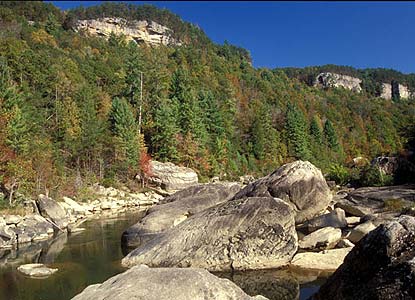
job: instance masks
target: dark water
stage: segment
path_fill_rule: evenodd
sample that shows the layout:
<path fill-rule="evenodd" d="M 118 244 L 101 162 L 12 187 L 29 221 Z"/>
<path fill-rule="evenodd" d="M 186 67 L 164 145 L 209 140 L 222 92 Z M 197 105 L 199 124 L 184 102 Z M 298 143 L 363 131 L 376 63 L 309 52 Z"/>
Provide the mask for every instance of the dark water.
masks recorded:
<path fill-rule="evenodd" d="M 88 285 L 102 282 L 114 275 L 124 271 L 120 264 L 120 260 L 124 257 L 120 244 L 121 233 L 127 228 L 139 220 L 145 212 L 136 211 L 128 214 L 120 215 L 116 218 L 94 220 L 86 222 L 81 226 L 88 230 L 68 236 L 62 234 L 54 240 L 30 245 L 18 251 L 9 251 L 0 252 L 0 300 L 65 300 L 70 299 L 84 289 Z M 272 300 L 289 300 L 306 299 L 314 293 L 324 280 L 313 274 L 298 273 L 288 270 L 272 270 L 270 271 L 258 271 L 230 274 L 216 274 L 232 280 L 250 295 L 262 294 Z M 45 279 L 31 279 L 19 273 L 16 269 L 20 264 L 40 262 L 54 268 L 59 268 L 58 272 Z M 300 282 L 312 282 L 305 284 Z"/>

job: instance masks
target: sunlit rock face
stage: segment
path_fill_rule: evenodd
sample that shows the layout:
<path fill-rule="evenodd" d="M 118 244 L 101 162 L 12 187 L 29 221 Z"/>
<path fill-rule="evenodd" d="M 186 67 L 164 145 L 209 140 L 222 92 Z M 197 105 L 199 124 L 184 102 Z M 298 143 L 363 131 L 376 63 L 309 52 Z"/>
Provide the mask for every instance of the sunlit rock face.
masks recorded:
<path fill-rule="evenodd" d="M 108 38 L 112 32 L 117 35 L 125 35 L 127 41 L 133 40 L 140 44 L 141 43 L 152 45 L 180 45 L 180 42 L 173 38 L 172 35 L 173 31 L 167 27 L 164 26 L 153 21 L 128 21 L 122 18 L 118 18 L 106 17 L 106 18 L 83 20 L 78 20 L 75 26 L 75 31 L 84 31 L 91 35 L 101 36 Z"/>
<path fill-rule="evenodd" d="M 395 84 L 395 86 L 394 86 L 390 83 L 382 83 L 382 92 L 380 96 L 380 97 L 388 100 L 392 99 L 394 93 L 395 94 L 399 94 L 399 98 L 404 99 L 408 99 L 411 95 L 408 87 L 404 85 L 400 84 Z"/>
<path fill-rule="evenodd" d="M 360 83 L 361 85 L 362 80 L 358 78 L 353 77 L 346 75 L 339 74 L 328 72 L 324 72 L 326 73 L 320 73 L 317 77 L 315 83 L 316 86 L 319 86 L 325 88 L 332 87 L 339 88 L 337 87 L 341 87 L 357 92 L 361 92 L 362 90 Z"/>

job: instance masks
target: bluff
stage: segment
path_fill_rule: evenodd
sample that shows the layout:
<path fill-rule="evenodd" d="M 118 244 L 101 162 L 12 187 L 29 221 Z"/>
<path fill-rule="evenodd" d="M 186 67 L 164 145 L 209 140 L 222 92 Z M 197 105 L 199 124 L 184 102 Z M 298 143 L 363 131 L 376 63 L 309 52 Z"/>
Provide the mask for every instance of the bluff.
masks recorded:
<path fill-rule="evenodd" d="M 126 19 L 113 17 L 105 17 L 105 18 L 82 20 L 77 21 L 73 29 L 78 32 L 83 31 L 91 35 L 102 36 L 108 39 L 112 32 L 117 35 L 124 35 L 127 41 L 135 40 L 139 45 L 143 43 L 151 45 L 182 45 L 179 41 L 173 38 L 171 29 L 154 21 L 141 20 L 137 21 L 127 21 Z"/>

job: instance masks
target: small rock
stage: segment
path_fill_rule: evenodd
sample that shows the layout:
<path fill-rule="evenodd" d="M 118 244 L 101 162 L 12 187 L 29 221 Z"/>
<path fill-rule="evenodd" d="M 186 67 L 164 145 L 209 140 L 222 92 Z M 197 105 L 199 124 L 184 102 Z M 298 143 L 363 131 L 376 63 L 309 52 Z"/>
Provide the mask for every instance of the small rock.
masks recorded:
<path fill-rule="evenodd" d="M 336 208 L 336 209 L 329 213 L 314 218 L 305 223 L 310 233 L 311 232 L 326 227 L 343 228 L 347 227 L 347 223 L 344 210 L 340 209 L 341 208 Z"/>
<path fill-rule="evenodd" d="M 376 226 L 370 221 L 367 222 L 362 224 L 361 224 L 352 229 L 348 235 L 347 238 L 354 243 L 356 243 L 361 239 L 368 233 L 376 228 Z"/>
<path fill-rule="evenodd" d="M 345 248 L 354 247 L 354 245 L 350 240 L 346 239 L 342 239 L 337 243 L 336 247 L 339 248 Z"/>
<path fill-rule="evenodd" d="M 351 225 L 355 225 L 360 223 L 361 221 L 361 217 L 351 216 L 353 217 L 346 217 L 346 221 L 349 226 Z"/>
<path fill-rule="evenodd" d="M 325 250 L 317 253 L 313 252 L 299 253 L 295 255 L 291 262 L 292 266 L 303 269 L 317 270 L 326 271 L 335 271 L 343 262 L 346 255 L 350 252 L 352 248 L 348 248 L 337 249 Z"/>
<path fill-rule="evenodd" d="M 5 218 L 4 219 L 7 225 L 13 224 L 17 224 L 21 222 L 22 221 L 22 217 L 18 215 L 7 215 L 3 217 Z"/>
<path fill-rule="evenodd" d="M 342 233 L 340 228 L 326 227 L 315 231 L 310 234 L 306 236 L 301 240 L 299 242 L 299 247 L 302 249 L 318 249 L 320 250 L 333 248 L 341 238 Z"/>
<path fill-rule="evenodd" d="M 49 276 L 58 271 L 58 269 L 49 268 L 47 267 L 43 264 L 26 264 L 18 267 L 18 271 L 28 276 L 33 277 L 40 278 L 44 278 Z"/>

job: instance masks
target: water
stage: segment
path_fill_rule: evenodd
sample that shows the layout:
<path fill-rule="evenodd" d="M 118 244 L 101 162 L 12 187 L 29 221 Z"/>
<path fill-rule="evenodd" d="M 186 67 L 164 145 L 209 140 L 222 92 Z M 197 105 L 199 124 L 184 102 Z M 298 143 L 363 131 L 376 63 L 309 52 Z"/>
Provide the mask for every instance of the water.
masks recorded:
<path fill-rule="evenodd" d="M 112 276 L 125 270 L 120 264 L 121 259 L 126 255 L 121 251 L 120 241 L 121 235 L 124 230 L 136 222 L 143 216 L 144 212 L 135 211 L 112 219 L 101 219 L 88 221 L 81 226 L 87 230 L 68 236 L 62 234 L 52 241 L 28 245 L 19 251 L 9 251 L 0 252 L 0 300 L 67 300 L 79 293 L 90 284 L 100 283 Z M 298 273 L 291 270 L 269 270 L 267 271 L 255 271 L 231 274 L 216 274 L 219 276 L 229 278 L 242 288 L 245 292 L 251 295 L 262 294 L 272 300 L 291 300 L 295 299 L 305 300 L 315 292 L 325 279 L 319 277 L 315 274 L 302 272 Z M 59 268 L 58 272 L 45 279 L 34 279 L 26 277 L 15 270 L 22 263 L 41 262 L 53 268 Z M 300 282 L 311 282 L 306 284 Z"/>

